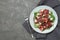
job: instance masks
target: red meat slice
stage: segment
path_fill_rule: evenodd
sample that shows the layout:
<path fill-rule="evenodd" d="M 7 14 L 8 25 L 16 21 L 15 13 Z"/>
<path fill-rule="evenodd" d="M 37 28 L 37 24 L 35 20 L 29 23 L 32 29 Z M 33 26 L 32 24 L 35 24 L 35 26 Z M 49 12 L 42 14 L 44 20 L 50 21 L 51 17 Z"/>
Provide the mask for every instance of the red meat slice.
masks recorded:
<path fill-rule="evenodd" d="M 52 26 L 52 23 L 50 22 L 46 23 L 48 24 L 48 28 Z"/>
<path fill-rule="evenodd" d="M 49 12 L 50 11 L 46 9 L 42 12 L 45 14 L 48 14 Z"/>
<path fill-rule="evenodd" d="M 42 8 L 40 11 L 40 15 L 42 16 L 44 11 Z"/>
<path fill-rule="evenodd" d="M 45 27 L 41 26 L 38 28 L 42 31 L 45 29 L 43 28 Z"/>
<path fill-rule="evenodd" d="M 42 14 L 44 13 L 40 13 L 40 16 L 44 15 Z"/>
<path fill-rule="evenodd" d="M 46 23 L 48 22 L 48 18 L 42 18 L 43 22 L 47 22 Z"/>
<path fill-rule="evenodd" d="M 49 10 L 45 9 L 43 13 L 43 16 L 47 18 L 48 18 L 49 14 Z"/>

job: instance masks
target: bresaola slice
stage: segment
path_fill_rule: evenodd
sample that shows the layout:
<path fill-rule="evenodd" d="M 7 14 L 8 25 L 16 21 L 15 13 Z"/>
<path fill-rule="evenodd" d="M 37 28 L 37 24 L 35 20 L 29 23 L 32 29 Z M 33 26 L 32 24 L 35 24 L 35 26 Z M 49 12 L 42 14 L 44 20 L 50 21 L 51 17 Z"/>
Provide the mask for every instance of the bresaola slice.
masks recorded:
<path fill-rule="evenodd" d="M 46 9 L 42 12 L 45 14 L 49 14 L 49 10 Z"/>

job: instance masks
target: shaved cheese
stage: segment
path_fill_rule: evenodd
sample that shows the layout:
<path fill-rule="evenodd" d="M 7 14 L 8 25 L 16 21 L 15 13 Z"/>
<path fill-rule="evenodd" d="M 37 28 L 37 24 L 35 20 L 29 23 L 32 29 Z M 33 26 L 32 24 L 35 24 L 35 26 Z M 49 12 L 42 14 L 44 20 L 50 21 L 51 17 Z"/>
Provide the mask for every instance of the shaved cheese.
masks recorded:
<path fill-rule="evenodd" d="M 45 10 L 41 9 L 42 12 Z"/>
<path fill-rule="evenodd" d="M 46 26 L 43 27 L 46 28 Z"/>
<path fill-rule="evenodd" d="M 38 16 L 37 16 L 36 15 L 37 19 L 41 18 Z"/>
<path fill-rule="evenodd" d="M 40 25 L 43 23 L 39 22 L 39 26 Z"/>
<path fill-rule="evenodd" d="M 51 13 L 49 10 L 49 15 Z"/>
<path fill-rule="evenodd" d="M 37 16 L 41 14 L 37 13 Z"/>
<path fill-rule="evenodd" d="M 49 14 L 49 19 L 51 17 Z"/>
<path fill-rule="evenodd" d="M 45 16 L 44 14 L 43 16 Z"/>
<path fill-rule="evenodd" d="M 36 18 L 35 21 L 36 22 L 37 22 Z"/>
<path fill-rule="evenodd" d="M 53 18 L 50 18 L 50 20 L 53 20 Z"/>

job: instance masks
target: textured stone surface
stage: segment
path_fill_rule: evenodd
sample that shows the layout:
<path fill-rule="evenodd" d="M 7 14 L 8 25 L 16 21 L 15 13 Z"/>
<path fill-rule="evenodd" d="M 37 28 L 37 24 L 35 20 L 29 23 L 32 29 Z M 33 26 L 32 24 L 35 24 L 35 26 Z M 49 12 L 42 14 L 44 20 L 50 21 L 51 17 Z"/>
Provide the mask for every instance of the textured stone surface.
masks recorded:
<path fill-rule="evenodd" d="M 35 40 L 33 39 L 32 39 L 30 35 L 28 33 L 24 28 L 22 25 L 23 22 L 25 17 L 28 17 L 33 8 L 35 8 L 37 4 L 40 0 L 0 0 L 0 40 Z"/>

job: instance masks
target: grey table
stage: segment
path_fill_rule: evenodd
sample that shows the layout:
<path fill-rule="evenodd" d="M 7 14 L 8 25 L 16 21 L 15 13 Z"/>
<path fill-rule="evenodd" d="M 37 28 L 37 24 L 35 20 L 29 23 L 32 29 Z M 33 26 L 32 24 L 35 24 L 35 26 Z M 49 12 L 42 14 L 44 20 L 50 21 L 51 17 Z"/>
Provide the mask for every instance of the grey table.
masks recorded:
<path fill-rule="evenodd" d="M 32 39 L 28 32 L 26 31 L 22 25 L 23 22 L 25 17 L 29 16 L 29 15 L 33 8 L 35 8 L 38 3 L 40 0 L 0 0 L 0 40 L 34 40 L 36 39 Z"/>

